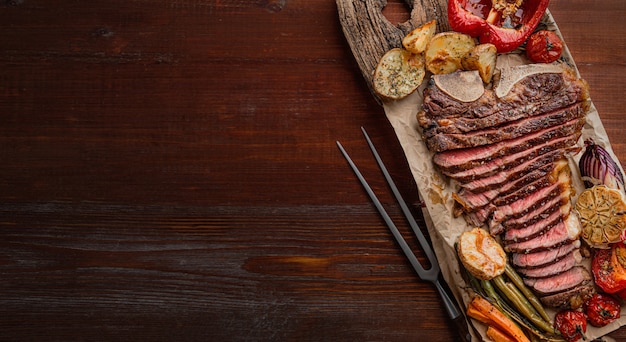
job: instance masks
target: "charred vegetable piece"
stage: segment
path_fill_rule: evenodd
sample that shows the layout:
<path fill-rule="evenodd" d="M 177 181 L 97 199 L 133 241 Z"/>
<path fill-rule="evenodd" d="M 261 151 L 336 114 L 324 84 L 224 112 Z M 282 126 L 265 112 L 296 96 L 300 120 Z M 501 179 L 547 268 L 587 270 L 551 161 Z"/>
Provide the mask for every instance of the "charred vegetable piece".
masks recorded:
<path fill-rule="evenodd" d="M 485 84 L 489 84 L 491 81 L 496 67 L 497 57 L 497 48 L 492 44 L 481 44 L 474 47 L 462 58 L 461 63 L 464 70 L 477 70 L 481 78 Z"/>
<path fill-rule="evenodd" d="M 528 300 L 546 322 L 552 323 L 551 317 L 549 316 L 540 300 L 524 283 L 521 277 L 514 269 L 510 264 L 506 264 L 505 273 L 508 277 L 511 282 L 517 287 Z"/>
<path fill-rule="evenodd" d="M 611 188 L 624 190 L 624 178 L 620 168 L 607 151 L 602 146 L 595 144 L 593 140 L 587 139 L 585 142 L 585 150 L 579 162 L 579 167 L 586 187 L 589 188 L 595 185 L 605 185 Z"/>
<path fill-rule="evenodd" d="M 435 35 L 436 31 L 436 20 L 431 20 L 425 24 L 415 29 L 405 36 L 402 41 L 402 44 L 404 48 L 412 53 L 416 54 L 420 54 L 424 52 L 429 41 Z"/>
<path fill-rule="evenodd" d="M 614 298 L 605 294 L 595 293 L 589 300 L 585 302 L 585 311 L 588 317 L 588 320 L 591 325 L 597 327 L 602 327 L 612 322 L 620 317 L 620 309 L 621 311 L 620 303 Z"/>
<path fill-rule="evenodd" d="M 395 48 L 390 50 L 382 56 L 375 70 L 373 77 L 373 87 L 377 94 L 387 99 L 394 100 L 398 100 L 406 97 L 415 91 L 421 83 L 425 74 L 423 56 L 414 54 L 402 48 Z"/>
<path fill-rule="evenodd" d="M 479 38 L 480 43 L 490 43 L 495 45 L 499 53 L 503 53 L 511 51 L 523 44 L 538 25 L 548 6 L 549 0 L 527 0 L 514 4 L 513 8 L 498 5 L 504 1 L 480 0 L 475 1 L 459 0 L 449 0 L 448 5 L 448 18 L 451 28 L 455 31 Z M 504 3 L 511 3 L 509 0 Z"/>
<path fill-rule="evenodd" d="M 566 341 L 571 342 L 577 341 L 582 338 L 584 338 L 587 326 L 587 317 L 585 313 L 581 311 L 571 310 L 564 310 L 557 313 L 555 317 L 555 327 Z"/>
<path fill-rule="evenodd" d="M 536 63 L 551 63 L 559 59 L 562 53 L 563 47 L 563 43 L 556 33 L 546 30 L 541 30 L 532 34 L 528 39 L 526 46 L 526 56 L 532 61 Z"/>
<path fill-rule="evenodd" d="M 609 248 L 610 244 L 620 241 L 623 233 L 626 229 L 626 202 L 623 194 L 618 190 L 609 188 L 603 185 L 599 185 L 586 190 L 581 193 L 576 203 L 575 208 L 580 220 L 582 227 L 582 237 L 591 247 L 598 248 Z"/>
<path fill-rule="evenodd" d="M 495 342 L 515 342 L 515 338 L 511 337 L 499 329 L 493 326 L 488 326 L 486 333 L 487 337 L 488 337 Z"/>
<path fill-rule="evenodd" d="M 464 266 L 471 274 L 477 278 L 485 280 L 491 279 L 504 273 L 506 265 L 506 256 L 504 251 L 500 245 L 485 229 L 479 228 L 475 228 L 460 235 L 457 247 L 457 252 L 461 261 Z"/>
<path fill-rule="evenodd" d="M 476 311 L 480 313 L 479 319 L 487 319 L 488 325 L 493 326 L 511 337 L 514 341 L 523 342 L 529 342 L 528 338 L 517 324 L 510 319 L 505 315 L 496 307 L 480 296 L 475 296 L 470 303 L 469 306 L 473 308 L 473 311 Z M 472 311 L 468 311 L 467 314 L 471 317 Z"/>
<path fill-rule="evenodd" d="M 493 283 L 503 296 L 507 298 L 516 309 L 533 324 L 545 332 L 552 333 L 555 332 L 550 323 L 544 320 L 528 300 L 517 288 L 513 283 L 505 282 L 501 275 L 492 280 Z"/>
<path fill-rule="evenodd" d="M 626 262 L 626 247 L 622 244 L 615 244 L 609 249 L 596 250 L 592 260 L 591 268 L 596 285 L 604 292 L 611 294 L 626 290 L 626 268 L 624 268 L 623 263 Z"/>
<path fill-rule="evenodd" d="M 424 52 L 425 64 L 427 69 L 434 74 L 448 74 L 462 68 L 462 58 L 469 53 L 476 44 L 474 39 L 468 35 L 455 32 L 443 32 L 434 35 L 428 43 Z"/>

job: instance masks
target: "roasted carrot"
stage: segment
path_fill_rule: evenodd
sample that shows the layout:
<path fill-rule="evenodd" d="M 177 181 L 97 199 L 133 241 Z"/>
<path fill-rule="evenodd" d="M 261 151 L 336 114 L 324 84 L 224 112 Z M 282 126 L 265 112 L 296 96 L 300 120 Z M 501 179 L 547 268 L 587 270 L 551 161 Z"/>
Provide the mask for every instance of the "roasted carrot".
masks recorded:
<path fill-rule="evenodd" d="M 512 337 L 519 342 L 530 342 L 527 336 L 522 331 L 518 325 L 507 317 L 496 307 L 480 296 L 475 296 L 469 304 L 494 323 L 491 324 Z"/>
<path fill-rule="evenodd" d="M 486 333 L 487 337 L 488 337 L 495 342 L 515 342 L 516 340 L 512 337 L 503 332 L 497 328 L 493 326 L 488 326 Z"/>
<path fill-rule="evenodd" d="M 492 322 L 489 318 L 480 311 L 473 306 L 469 305 L 466 312 L 468 316 L 486 324 L 491 324 Z"/>

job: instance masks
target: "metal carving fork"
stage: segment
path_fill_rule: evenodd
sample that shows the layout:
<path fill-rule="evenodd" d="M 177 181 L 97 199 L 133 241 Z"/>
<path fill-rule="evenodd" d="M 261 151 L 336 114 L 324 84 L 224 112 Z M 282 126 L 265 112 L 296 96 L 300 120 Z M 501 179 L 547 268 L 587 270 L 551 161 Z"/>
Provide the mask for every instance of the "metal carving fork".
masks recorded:
<path fill-rule="evenodd" d="M 440 268 L 435 255 L 433 251 L 407 206 L 381 159 L 377 151 L 367 133 L 363 127 L 360 127 L 374 156 L 389 186 L 400 206 L 409 224 L 417 238 L 431 266 L 428 270 L 424 268 L 414 254 L 389 216 L 373 191 L 361 173 L 339 141 L 336 142 L 340 150 L 359 180 L 387 225 L 416 272 L 421 279 L 429 281 L 433 283 L 443 301 L 444 306 L 449 316 L 453 321 L 458 330 L 463 341 L 470 342 L 471 338 L 465 317 L 459 307 L 454 298 L 450 293 L 446 283 L 441 277 Z"/>

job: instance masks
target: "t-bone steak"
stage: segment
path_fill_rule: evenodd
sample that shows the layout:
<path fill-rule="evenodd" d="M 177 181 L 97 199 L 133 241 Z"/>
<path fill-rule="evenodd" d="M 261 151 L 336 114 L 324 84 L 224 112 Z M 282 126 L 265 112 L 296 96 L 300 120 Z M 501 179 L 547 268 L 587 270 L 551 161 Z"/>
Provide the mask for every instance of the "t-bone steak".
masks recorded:
<path fill-rule="evenodd" d="M 499 239 L 507 252 L 511 263 L 523 278 L 525 283 L 537 293 L 545 305 L 562 308 L 571 306 L 575 298 L 589 293 L 591 278 L 588 270 L 581 266 L 580 241 L 581 228 L 578 219 L 571 212 L 571 198 L 575 194 L 568 158 L 582 150 L 578 144 L 590 105 L 588 85 L 569 67 L 559 64 L 534 64 L 502 69 L 499 80 L 490 88 L 484 87 L 479 98 L 468 102 L 468 97 L 458 93 L 465 87 L 457 85 L 447 89 L 440 75 L 433 76 L 425 89 L 422 107 L 417 116 L 420 132 L 429 150 L 433 152 L 433 163 L 439 172 L 453 181 L 455 206 L 454 214 L 463 216 L 471 226 L 482 226 Z"/>

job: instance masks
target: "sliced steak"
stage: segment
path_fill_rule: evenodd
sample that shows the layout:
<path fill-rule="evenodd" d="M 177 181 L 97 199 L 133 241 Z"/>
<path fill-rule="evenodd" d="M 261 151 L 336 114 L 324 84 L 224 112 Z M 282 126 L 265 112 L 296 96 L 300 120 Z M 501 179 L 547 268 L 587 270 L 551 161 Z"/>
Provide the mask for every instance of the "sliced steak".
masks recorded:
<path fill-rule="evenodd" d="M 464 102 L 454 97 L 452 87 L 446 90 L 446 83 L 435 77 L 424 92 L 423 106 L 417 117 L 425 143 L 430 151 L 434 153 L 433 162 L 438 171 L 450 178 L 459 189 L 453 196 L 455 201 L 454 215 L 463 215 L 470 224 L 480 226 L 487 225 L 492 235 L 499 235 L 506 251 L 526 284 L 538 294 L 543 302 L 555 307 L 571 302 L 573 297 L 588 292 L 591 276 L 585 268 L 580 266 L 580 224 L 574 215 L 570 215 L 573 191 L 567 155 L 581 151 L 577 145 L 590 104 L 587 84 L 570 69 L 532 65 L 503 70 L 501 80 L 491 89 L 486 89 L 476 101 Z"/>
<path fill-rule="evenodd" d="M 488 221 L 489 217 L 493 211 L 493 206 L 486 205 L 478 210 L 466 213 L 459 212 L 458 216 L 463 215 L 465 219 L 470 225 L 475 226 L 482 226 Z M 490 233 L 494 236 L 502 232 L 495 232 L 490 230 Z"/>
<path fill-rule="evenodd" d="M 433 162 L 442 173 L 447 174 L 453 174 L 465 170 L 471 169 L 480 165 L 487 163 L 496 158 L 513 154 L 532 148 L 534 146 L 544 144 L 549 141 L 567 136 L 572 136 L 578 138 L 580 134 L 578 122 L 572 122 L 568 125 L 562 125 L 550 127 L 518 138 L 504 141 L 495 144 L 447 151 L 438 153 L 433 156 Z"/>
<path fill-rule="evenodd" d="M 560 165 L 560 162 L 556 162 L 558 163 L 545 165 L 537 169 L 531 171 L 523 175 L 519 178 L 505 184 L 501 187 L 487 190 L 480 192 L 474 192 L 462 187 L 458 193 L 453 194 L 454 198 L 463 209 L 463 211 L 468 212 L 478 210 L 491 202 L 498 197 L 508 195 L 541 178 L 548 178 L 550 173 L 552 173 L 554 169 Z M 562 160 L 565 161 L 565 165 L 567 165 L 565 159 Z"/>
<path fill-rule="evenodd" d="M 564 69 L 562 73 L 543 73 L 530 75 L 517 82 L 505 96 L 498 98 L 493 90 L 486 89 L 482 96 L 473 102 L 462 102 L 451 96 L 431 82 L 430 86 L 424 90 L 423 112 L 418 117 L 418 122 L 422 127 L 427 128 L 450 125 L 453 118 L 482 118 L 489 117 L 493 119 L 495 114 L 504 118 L 496 120 L 501 122 L 514 120 L 534 114 L 547 112 L 570 105 L 577 102 L 585 102 L 589 97 L 588 84 L 577 77 L 573 71 Z"/>
<path fill-rule="evenodd" d="M 542 203 L 542 205 L 537 207 L 533 210 L 521 216 L 509 218 L 501 222 L 498 226 L 502 227 L 502 229 L 506 231 L 514 229 L 523 229 L 540 221 L 551 215 L 555 212 L 561 211 L 562 216 L 566 218 L 571 209 L 571 205 L 570 198 L 572 193 L 571 188 L 566 191 L 563 191 L 560 195 Z"/>
<path fill-rule="evenodd" d="M 550 249 L 528 253 L 512 253 L 510 258 L 512 263 L 516 268 L 521 267 L 528 268 L 541 267 L 554 261 L 558 261 L 564 256 L 576 249 L 580 248 L 580 241 L 578 240 Z"/>
<path fill-rule="evenodd" d="M 547 230 L 543 233 L 531 239 L 519 242 L 505 244 L 504 248 L 506 252 L 523 253 L 528 253 L 542 250 L 546 250 L 569 243 L 579 238 L 581 232 L 581 228 L 577 218 L 572 215 L 569 216 L 567 220 L 560 222 L 553 227 Z"/>
<path fill-rule="evenodd" d="M 533 206 L 532 210 L 526 212 L 522 215 L 508 218 L 501 222 L 489 221 L 490 215 L 498 208 L 492 205 L 488 205 L 474 212 L 466 213 L 465 217 L 468 222 L 475 225 L 481 226 L 487 223 L 491 223 L 488 228 L 492 235 L 498 235 L 510 229 L 522 229 L 543 220 L 570 202 L 571 191 L 563 191 L 559 194 L 553 193 L 554 197 L 547 197 L 539 204 Z"/>
<path fill-rule="evenodd" d="M 516 180 L 533 170 L 541 168 L 546 165 L 552 165 L 563 158 L 567 154 L 577 152 L 580 148 L 573 148 L 571 149 L 557 150 L 542 155 L 508 170 L 504 170 L 493 175 L 480 179 L 476 179 L 466 183 L 459 183 L 460 187 L 469 191 L 477 192 L 501 188 L 508 183 Z"/>
<path fill-rule="evenodd" d="M 560 309 L 577 309 L 589 298 L 595 293 L 593 281 L 589 280 L 586 280 L 577 286 L 571 289 L 557 293 L 540 297 L 540 300 L 545 306 Z"/>
<path fill-rule="evenodd" d="M 535 237 L 540 234 L 553 227 L 564 219 L 569 213 L 569 208 L 572 206 L 568 203 L 563 206 L 568 206 L 562 210 L 556 210 L 552 213 L 546 216 L 540 216 L 540 219 L 532 224 L 524 226 L 525 227 L 514 229 L 506 229 L 502 237 L 505 243 L 509 243 L 528 240 Z"/>
<path fill-rule="evenodd" d="M 591 276 L 587 270 L 587 269 L 581 266 L 576 266 L 566 271 L 553 276 L 544 278 L 524 278 L 524 283 L 531 288 L 540 296 L 551 295 L 549 294 L 560 293 L 572 289 L 582 284 L 583 282 L 591 280 Z"/>
<path fill-rule="evenodd" d="M 518 268 L 517 272 L 521 274 L 522 276 L 530 278 L 543 278 L 553 276 L 560 273 L 564 272 L 570 269 L 576 265 L 581 261 L 581 257 L 577 250 L 571 252 L 559 260 L 542 267 L 536 268 Z"/>
<path fill-rule="evenodd" d="M 559 196 L 564 193 L 568 193 L 571 188 L 571 180 L 568 173 L 560 173 L 557 181 L 546 187 L 540 188 L 528 193 L 528 195 L 512 203 L 496 207 L 489 221 L 489 227 L 495 227 L 508 218 L 515 218 L 524 216 L 525 214 L 543 206 L 552 199 Z"/>
<path fill-rule="evenodd" d="M 577 124 L 581 126 L 584 124 L 584 117 L 585 111 L 576 105 L 575 107 L 564 109 L 553 117 L 535 120 L 530 118 L 517 121 L 501 126 L 486 128 L 482 130 L 465 133 L 445 134 L 440 134 L 430 137 L 426 137 L 425 141 L 430 151 L 437 152 L 492 144 L 508 140 L 518 138 L 523 136 L 552 126 L 570 124 Z M 568 113 L 575 110 L 575 113 Z M 574 117 L 574 119 L 569 118 Z"/>
<path fill-rule="evenodd" d="M 578 136 L 571 135 L 564 137 L 549 140 L 520 152 L 494 159 L 488 162 L 454 173 L 443 173 L 461 183 L 466 183 L 475 179 L 487 177 L 496 173 L 513 168 L 525 162 L 547 153 L 569 147 L 576 144 Z"/>
<path fill-rule="evenodd" d="M 446 121 L 446 125 L 429 127 L 424 129 L 423 134 L 426 139 L 442 134 L 465 134 L 473 132 L 482 131 L 491 127 L 501 126 L 505 127 L 514 122 L 527 122 L 530 126 L 538 125 L 548 127 L 553 125 L 556 120 L 561 121 L 572 119 L 583 115 L 587 108 L 586 103 L 578 102 L 562 108 L 545 108 L 546 111 L 535 112 L 530 115 L 527 113 L 519 112 L 514 116 L 503 115 L 503 113 L 497 113 L 487 117 L 481 118 L 459 118 L 438 120 L 437 122 Z"/>

